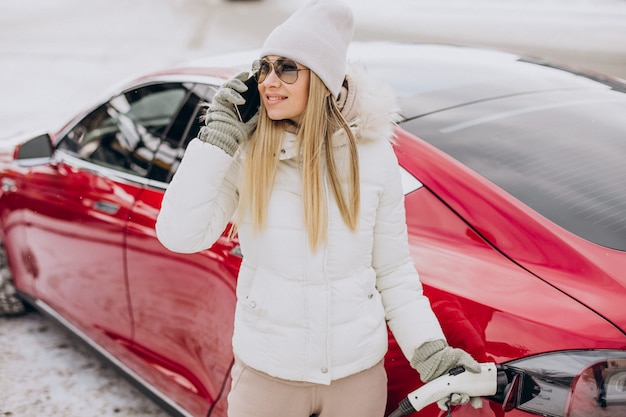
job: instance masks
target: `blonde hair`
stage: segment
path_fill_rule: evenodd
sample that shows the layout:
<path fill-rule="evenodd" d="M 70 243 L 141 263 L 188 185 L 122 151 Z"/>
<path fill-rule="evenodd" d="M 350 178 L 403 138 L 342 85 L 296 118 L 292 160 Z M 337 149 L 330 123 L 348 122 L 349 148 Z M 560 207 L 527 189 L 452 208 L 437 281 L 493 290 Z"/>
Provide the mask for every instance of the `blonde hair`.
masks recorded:
<path fill-rule="evenodd" d="M 351 231 L 356 231 L 360 207 L 360 190 L 358 157 L 355 137 L 341 113 L 333 97 L 324 84 L 315 73 L 311 72 L 308 102 L 301 119 L 300 127 L 296 137 L 301 163 L 303 207 L 304 218 L 310 247 L 314 250 L 327 239 L 328 223 L 327 203 L 324 190 L 324 165 L 329 179 L 330 185 L 343 221 Z M 248 211 L 254 231 L 259 231 L 265 226 L 268 204 L 274 185 L 284 133 L 290 124 L 285 121 L 274 121 L 269 118 L 261 105 L 260 116 L 256 130 L 249 143 L 244 161 L 243 180 L 240 192 L 238 223 Z M 346 147 L 337 148 L 347 151 L 347 169 L 341 170 L 346 164 L 339 166 L 335 150 L 332 145 L 332 135 L 339 129 L 343 129 L 348 140 Z M 341 185 L 345 180 L 347 187 Z"/>

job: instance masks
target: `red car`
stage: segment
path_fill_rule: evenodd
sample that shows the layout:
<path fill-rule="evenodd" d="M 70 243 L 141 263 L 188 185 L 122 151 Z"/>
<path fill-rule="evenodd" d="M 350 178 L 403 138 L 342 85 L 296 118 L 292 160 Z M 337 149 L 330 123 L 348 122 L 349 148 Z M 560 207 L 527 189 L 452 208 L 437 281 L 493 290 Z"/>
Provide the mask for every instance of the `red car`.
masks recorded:
<path fill-rule="evenodd" d="M 615 417 L 626 415 L 626 84 L 619 80 L 579 70 L 567 70 L 544 62 L 507 53 L 444 45 L 374 43 L 353 45 L 350 54 L 376 77 L 386 80 L 398 93 L 403 119 L 398 126 L 395 148 L 402 168 L 411 249 L 427 293 L 451 345 L 465 349 L 482 362 L 503 363 L 524 377 L 514 383 L 513 396 L 485 399 L 481 410 L 462 405 L 453 411 L 454 416 L 503 416 L 503 404 L 510 416 Z M 198 115 L 222 81 L 243 69 L 256 55 L 252 53 L 215 59 L 142 77 L 75 117 L 58 132 L 3 142 L 0 157 L 0 236 L 4 253 L 0 280 L 0 313 L 19 314 L 29 304 L 67 327 L 128 376 L 173 415 L 224 417 L 229 377 L 236 276 L 241 259 L 237 242 L 224 236 L 208 251 L 190 255 L 170 253 L 156 240 L 154 226 L 164 191 L 176 170 L 188 141 L 199 131 Z M 389 376 L 389 411 L 421 383 L 391 337 L 386 363 Z M 433 404 L 419 415 L 434 416 L 443 413 Z"/>

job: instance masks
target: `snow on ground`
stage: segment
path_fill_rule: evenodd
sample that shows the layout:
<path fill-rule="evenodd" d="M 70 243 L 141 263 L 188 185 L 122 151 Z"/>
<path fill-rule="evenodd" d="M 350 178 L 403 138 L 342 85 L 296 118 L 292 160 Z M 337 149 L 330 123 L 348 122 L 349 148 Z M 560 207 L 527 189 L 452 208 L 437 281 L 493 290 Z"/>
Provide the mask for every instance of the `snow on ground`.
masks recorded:
<path fill-rule="evenodd" d="M 18 131 L 55 128 L 73 113 L 89 105 L 117 82 L 147 71 L 216 53 L 259 47 L 269 31 L 306 0 L 261 0 L 257 1 L 191 0 L 1 0 L 0 5 L 0 139 Z M 558 59 L 626 78 L 626 0 L 343 0 L 354 8 L 357 40 L 382 39 L 447 42 L 504 48 Z M 45 415 L 57 417 L 166 416 L 155 405 L 63 331 L 36 313 L 16 318 L 0 318 L 0 417 L 30 417 Z"/>
<path fill-rule="evenodd" d="M 73 338 L 68 337 L 67 333 L 37 313 L 30 313 L 22 317 L 0 318 L 0 416 L 24 417 L 37 416 L 72 417 L 120 417 L 143 416 L 166 417 L 165 413 L 112 369 L 95 357 L 93 353 Z"/>

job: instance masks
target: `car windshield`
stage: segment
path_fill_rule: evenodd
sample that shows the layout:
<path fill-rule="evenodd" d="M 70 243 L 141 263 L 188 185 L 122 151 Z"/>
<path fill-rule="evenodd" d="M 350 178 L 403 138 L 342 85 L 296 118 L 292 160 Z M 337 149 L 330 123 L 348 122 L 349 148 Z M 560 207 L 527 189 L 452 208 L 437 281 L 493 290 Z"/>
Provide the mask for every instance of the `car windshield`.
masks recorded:
<path fill-rule="evenodd" d="M 626 131 L 626 98 L 621 92 L 572 90 L 529 94 L 487 101 L 438 112 L 403 123 L 404 128 L 439 148 L 499 186 L 553 222 L 587 240 L 613 249 L 626 250 Z"/>

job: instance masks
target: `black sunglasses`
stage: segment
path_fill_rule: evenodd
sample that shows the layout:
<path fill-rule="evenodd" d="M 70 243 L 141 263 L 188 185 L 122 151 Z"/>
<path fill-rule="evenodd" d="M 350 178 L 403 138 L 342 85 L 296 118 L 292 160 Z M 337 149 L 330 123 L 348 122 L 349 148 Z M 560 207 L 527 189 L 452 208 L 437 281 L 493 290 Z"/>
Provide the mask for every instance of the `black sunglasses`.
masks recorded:
<path fill-rule="evenodd" d="M 264 59 L 255 60 L 252 65 L 252 71 L 257 82 L 262 83 L 271 72 L 273 70 L 280 80 L 288 84 L 292 84 L 296 82 L 298 78 L 298 72 L 304 70 L 310 70 L 307 68 L 298 68 L 297 65 L 293 60 L 280 58 L 272 62 Z"/>

